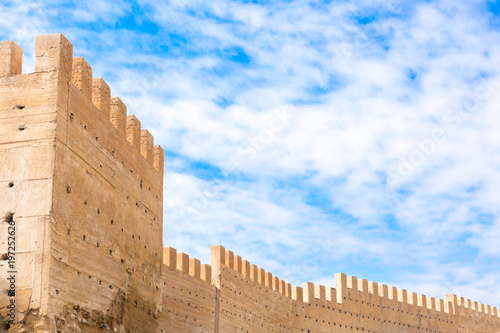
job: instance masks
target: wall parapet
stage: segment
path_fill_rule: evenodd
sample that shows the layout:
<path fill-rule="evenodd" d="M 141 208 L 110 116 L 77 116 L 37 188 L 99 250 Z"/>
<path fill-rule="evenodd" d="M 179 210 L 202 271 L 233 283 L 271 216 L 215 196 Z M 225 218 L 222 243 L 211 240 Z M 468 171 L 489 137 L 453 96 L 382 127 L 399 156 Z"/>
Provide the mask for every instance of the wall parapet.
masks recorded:
<path fill-rule="evenodd" d="M 384 284 L 339 273 L 335 273 L 335 286 L 331 287 L 305 282 L 298 286 L 294 286 L 253 264 L 243 259 L 221 245 L 211 246 L 211 264 L 215 272 L 217 266 L 224 265 L 270 289 L 278 292 L 298 302 L 310 303 L 316 300 L 323 302 L 335 302 L 339 304 L 346 303 L 348 293 L 353 300 L 360 300 L 371 301 L 377 304 L 388 302 L 400 303 L 406 305 L 416 306 L 422 309 L 454 314 L 454 310 L 459 307 L 490 315 L 494 317 L 500 317 L 500 309 L 469 300 L 465 300 L 454 295 L 446 295 L 444 299 L 438 299 Z"/>
<path fill-rule="evenodd" d="M 480 332 L 496 332 L 500 325 L 498 309 L 452 295 L 446 295 L 444 299 L 435 298 L 376 282 L 340 273 L 335 274 L 335 287 L 307 282 L 295 287 L 220 245 L 211 246 L 212 284 L 218 292 L 219 296 L 215 310 L 216 316 L 214 331 L 219 328 L 218 323 L 226 330 L 246 330 L 265 327 L 271 323 L 279 325 L 283 329 L 314 332 L 332 329 L 349 330 L 361 330 L 375 332 L 393 332 L 398 328 L 403 331 L 414 332 L 425 330 L 432 332 L 455 332 L 458 328 L 473 327 L 477 321 L 482 322 Z M 177 253 L 173 248 L 165 248 L 165 266 L 197 276 L 188 255 Z M 188 260 L 191 266 L 187 265 Z"/>
<path fill-rule="evenodd" d="M 351 298 L 358 299 L 369 299 L 371 294 L 371 299 L 378 303 L 385 302 L 392 302 L 415 306 L 425 309 L 439 311 L 445 313 L 449 313 L 450 304 L 446 301 L 442 299 L 437 299 L 413 292 L 409 292 L 404 289 L 399 289 L 395 287 L 364 279 L 359 279 L 354 276 L 347 276 L 343 273 L 335 273 L 335 287 L 338 291 L 337 298 L 338 303 L 343 303 L 346 299 L 346 294 L 350 294 Z"/>
<path fill-rule="evenodd" d="M 225 249 L 222 245 L 211 246 L 211 264 L 214 270 L 214 278 L 216 278 L 220 271 L 220 266 L 223 265 L 234 270 L 239 274 L 241 274 L 264 287 L 268 288 L 288 298 L 292 298 L 292 288 L 291 284 L 265 270 L 246 260 L 243 260 L 239 255 L 235 255 L 232 251 Z"/>
<path fill-rule="evenodd" d="M 176 248 L 168 247 L 163 248 L 163 263 L 167 268 L 172 270 L 176 270 L 193 277 L 209 283 L 212 281 L 212 269 L 210 265 L 206 264 L 201 264 L 200 260 L 195 258 L 191 258 L 186 254 L 181 252 L 177 252 Z"/>
<path fill-rule="evenodd" d="M 93 78 L 92 68 L 83 57 L 73 57 L 73 45 L 61 34 L 37 36 L 35 47 L 35 73 L 22 74 L 22 64 L 23 50 L 13 41 L 0 41 L 0 78 L 8 78 L 16 76 L 50 72 L 59 77 L 61 85 L 65 83 L 72 85 L 80 91 L 82 98 L 102 115 L 101 121 L 108 121 L 113 124 L 117 132 L 117 139 L 128 141 L 130 149 L 138 152 L 156 172 L 163 174 L 164 162 L 163 148 L 154 144 L 154 139 L 147 129 L 141 129 L 141 122 L 133 115 L 127 116 L 127 106 L 117 97 L 111 98 L 111 90 L 105 81 L 101 78 Z M 88 124 L 82 124 L 88 130 L 92 130 Z M 113 156 L 117 153 L 110 148 Z"/>

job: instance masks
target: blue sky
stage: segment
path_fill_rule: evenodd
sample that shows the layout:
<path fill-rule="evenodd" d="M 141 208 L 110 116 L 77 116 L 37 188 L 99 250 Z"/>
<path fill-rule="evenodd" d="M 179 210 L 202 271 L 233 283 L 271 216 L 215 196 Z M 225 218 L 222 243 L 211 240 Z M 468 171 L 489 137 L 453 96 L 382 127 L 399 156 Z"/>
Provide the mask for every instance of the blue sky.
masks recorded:
<path fill-rule="evenodd" d="M 25 51 L 24 72 L 32 72 L 34 41 L 37 35 L 62 32 L 74 45 L 75 56 L 84 56 L 93 67 L 95 77 L 103 77 L 111 87 L 113 96 L 121 97 L 166 151 L 164 231 L 164 243 L 208 262 L 210 245 L 219 244 L 296 285 L 307 280 L 332 286 L 334 272 L 342 272 L 437 297 L 452 293 L 500 307 L 500 207 L 499 203 L 500 173 L 500 75 L 500 2 L 483 0 L 463 1 L 304 1 L 115 1 L 91 0 L 83 2 L 35 1 L 1 1 L 0 6 L 0 40 L 15 40 Z"/>

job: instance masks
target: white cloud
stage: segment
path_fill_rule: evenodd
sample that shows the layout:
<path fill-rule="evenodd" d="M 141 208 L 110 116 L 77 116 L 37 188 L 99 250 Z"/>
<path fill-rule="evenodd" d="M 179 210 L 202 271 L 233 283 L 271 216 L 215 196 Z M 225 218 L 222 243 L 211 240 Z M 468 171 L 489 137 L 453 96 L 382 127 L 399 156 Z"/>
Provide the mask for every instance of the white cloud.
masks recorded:
<path fill-rule="evenodd" d="M 70 23 L 63 31 L 75 45 L 75 54 L 87 56 L 96 76 L 104 76 L 115 94 L 121 96 L 168 153 L 165 178 L 165 239 L 168 244 L 208 261 L 208 246 L 220 243 L 278 275 L 287 275 L 296 283 L 301 281 L 287 267 L 303 267 L 309 256 L 318 257 L 311 270 L 300 269 L 305 279 L 329 280 L 334 272 L 343 269 L 379 277 L 388 283 L 441 297 L 446 289 L 498 306 L 499 247 L 498 220 L 499 157 L 500 145 L 498 138 L 500 85 L 488 84 L 489 96 L 477 94 L 485 79 L 500 83 L 498 31 L 489 24 L 489 14 L 479 9 L 485 2 L 438 1 L 409 3 L 377 1 L 272 3 L 264 6 L 229 2 L 182 1 L 161 2 L 141 1 L 137 29 L 115 28 L 115 23 L 134 12 L 126 2 L 116 7 L 96 0 L 93 4 L 64 9 L 88 24 L 109 18 L 93 27 Z M 254 139 L 267 130 L 277 110 L 287 109 L 294 115 L 282 131 L 273 132 L 273 139 L 247 154 Z M 56 20 L 45 22 L 42 15 L 29 9 L 37 2 L 8 9 L 18 16 L 31 16 L 38 34 L 61 29 Z M 228 178 L 203 177 L 192 167 L 201 161 L 230 174 Z M 4 19 L 6 10 L 0 10 L 0 29 L 9 40 L 19 37 L 16 24 Z M 437 129 L 447 136 L 426 154 L 421 144 L 433 139 Z M 240 50 L 248 56 L 250 62 L 241 64 L 230 60 Z M 159 32 L 141 31 L 140 22 L 156 23 Z M 184 211 L 194 205 L 198 213 L 186 221 Z M 477 102 L 478 108 L 472 112 L 462 110 L 469 101 Z M 24 48 L 35 39 L 29 34 L 19 39 Z M 398 183 L 387 185 L 388 174 L 399 175 Z M 374 17 L 371 23 L 359 24 L 356 17 Z M 402 164 L 413 169 L 401 177 Z M 226 170 L 233 163 L 235 171 Z"/>

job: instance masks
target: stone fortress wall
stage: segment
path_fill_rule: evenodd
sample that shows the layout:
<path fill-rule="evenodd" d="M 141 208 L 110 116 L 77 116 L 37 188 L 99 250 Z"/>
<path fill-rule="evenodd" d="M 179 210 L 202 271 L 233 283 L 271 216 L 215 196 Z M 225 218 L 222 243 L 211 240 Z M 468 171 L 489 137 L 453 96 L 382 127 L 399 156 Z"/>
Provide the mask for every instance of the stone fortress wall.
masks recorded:
<path fill-rule="evenodd" d="M 175 249 L 165 248 L 163 272 L 163 311 L 158 332 L 343 332 L 371 332 L 375 333 L 398 332 L 500 332 L 500 309 L 448 294 L 443 300 L 350 276 L 341 273 L 335 274 L 335 288 L 303 282 L 301 286 L 293 286 L 263 269 L 252 264 L 219 245 L 211 247 L 211 266 L 205 265 L 200 278 L 199 261 L 184 254 L 176 254 Z M 168 278 L 176 273 L 175 279 Z M 210 318 L 210 308 L 213 314 Z"/>
<path fill-rule="evenodd" d="M 92 77 L 92 69 L 83 58 L 73 58 L 73 47 L 61 34 L 37 37 L 35 51 L 35 73 L 21 74 L 22 50 L 12 42 L 0 42 L 0 145 L 1 167 L 0 182 L 1 194 L 0 215 L 16 222 L 16 300 L 17 320 L 24 320 L 27 332 L 72 332 L 88 326 L 84 331 L 92 332 L 104 329 L 153 332 L 157 327 L 157 319 L 161 310 L 161 274 L 163 217 L 163 150 L 154 144 L 153 138 L 134 116 L 128 115 L 126 107 L 119 98 L 111 98 L 109 86 L 101 79 Z M 2 222 L 0 253 L 7 253 L 7 224 Z M 6 289 L 7 260 L 0 264 L 2 290 Z M 2 294 L 0 305 L 2 316 L 9 299 Z"/>
<path fill-rule="evenodd" d="M 500 332 L 499 309 L 451 295 L 437 299 L 336 273 L 334 288 L 306 283 L 299 287 L 291 285 L 219 246 L 212 246 L 210 266 L 168 247 L 163 248 L 163 152 L 137 118 L 127 114 L 127 108 L 119 98 L 111 98 L 110 89 L 103 79 L 92 77 L 92 67 L 82 58 L 73 58 L 73 48 L 63 35 L 39 36 L 36 41 L 34 73 L 22 74 L 22 50 L 13 42 L 0 42 L 0 288 L 0 332 L 192 332 Z M 10 267 L 8 227 L 15 223 L 15 287 L 16 323 L 9 323 L 9 305 L 13 297 L 8 297 Z"/>

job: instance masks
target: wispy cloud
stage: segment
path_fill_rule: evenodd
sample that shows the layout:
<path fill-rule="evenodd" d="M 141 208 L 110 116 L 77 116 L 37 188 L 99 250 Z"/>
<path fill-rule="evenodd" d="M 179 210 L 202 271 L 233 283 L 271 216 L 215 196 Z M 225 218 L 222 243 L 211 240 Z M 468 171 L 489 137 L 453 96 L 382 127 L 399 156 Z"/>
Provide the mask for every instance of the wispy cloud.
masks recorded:
<path fill-rule="evenodd" d="M 499 207 L 500 168 L 499 112 L 500 97 L 498 7 L 495 1 L 302 1 L 272 2 L 223 1 L 109 2 L 98 0 L 65 4 L 57 2 L 15 1 L 0 3 L 0 38 L 17 40 L 27 52 L 28 70 L 35 35 L 61 31 L 75 44 L 75 54 L 85 56 L 93 66 L 95 76 L 105 77 L 115 94 L 121 97 L 166 150 L 164 242 L 208 261 L 208 246 L 221 243 L 252 261 L 295 283 L 310 279 L 331 284 L 333 272 L 341 271 L 441 297 L 443 293 L 454 292 L 498 306 L 500 276 Z M 291 114 L 282 130 L 274 131 L 270 122 L 281 109 Z"/>

